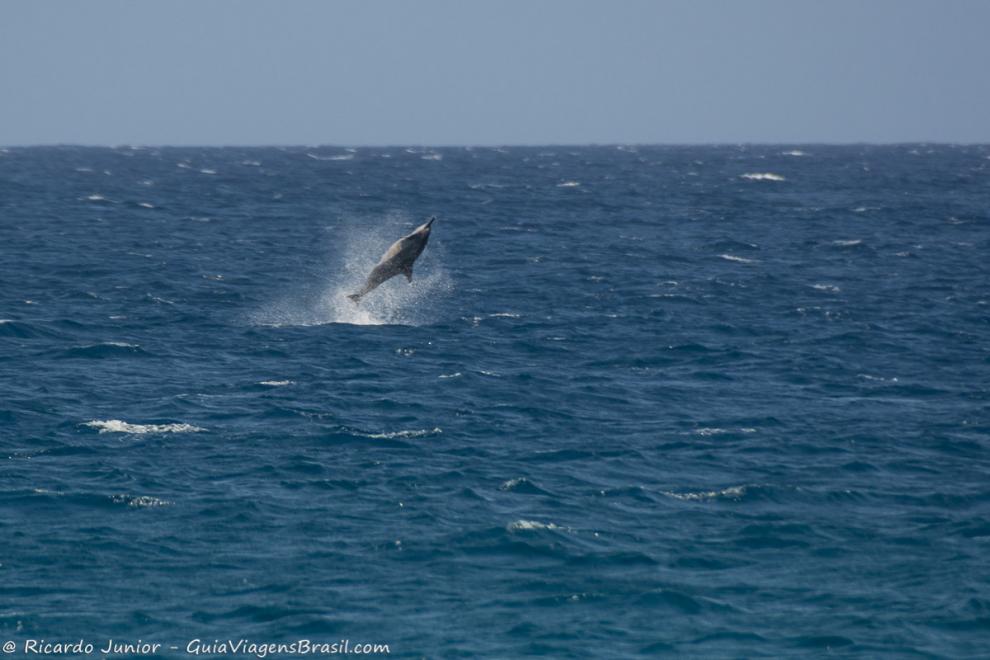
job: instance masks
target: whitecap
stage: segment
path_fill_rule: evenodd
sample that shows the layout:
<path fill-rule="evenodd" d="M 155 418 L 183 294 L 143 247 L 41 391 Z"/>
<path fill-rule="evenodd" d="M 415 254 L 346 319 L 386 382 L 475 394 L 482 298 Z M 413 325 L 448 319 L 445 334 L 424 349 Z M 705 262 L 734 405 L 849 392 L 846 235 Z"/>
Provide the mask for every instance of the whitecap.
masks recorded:
<path fill-rule="evenodd" d="M 437 377 L 441 379 L 447 379 L 463 377 L 461 372 L 453 372 L 455 373 L 447 374 L 441 374 L 441 375 Z"/>
<path fill-rule="evenodd" d="M 794 149 L 796 150 L 790 150 L 782 152 L 782 155 L 798 157 L 807 156 L 808 154 L 803 151 Z"/>
<path fill-rule="evenodd" d="M 310 158 L 315 160 L 322 161 L 342 161 L 351 160 L 354 158 L 353 154 L 339 155 L 323 156 L 316 154 L 310 153 L 305 154 Z"/>
<path fill-rule="evenodd" d="M 756 263 L 758 260 L 749 259 L 733 255 L 727 254 L 720 254 L 719 257 L 726 260 L 735 262 L 744 263 Z"/>
<path fill-rule="evenodd" d="M 405 439 L 423 437 L 441 434 L 443 431 L 439 426 L 432 429 L 410 430 L 405 430 L 393 432 L 385 432 L 373 434 L 361 434 L 372 439 L 393 439 L 400 438 Z"/>
<path fill-rule="evenodd" d="M 849 240 L 836 240 L 832 241 L 832 245 L 844 247 L 847 247 L 859 245 L 862 243 L 862 239 L 851 239 Z"/>
<path fill-rule="evenodd" d="M 144 202 L 139 202 L 137 205 L 140 207 L 148 209 L 152 209 L 156 208 L 150 203 Z"/>
<path fill-rule="evenodd" d="M 96 202 L 101 201 L 106 201 L 107 198 L 99 194 L 91 194 L 84 199 L 87 201 L 92 201 Z"/>
<path fill-rule="evenodd" d="M 692 431 L 693 434 L 705 437 L 730 433 L 734 432 L 733 430 L 716 427 L 703 427 Z M 744 433 L 755 433 L 757 429 L 744 427 L 736 430 L 735 432 Z"/>
<path fill-rule="evenodd" d="M 556 187 L 567 188 L 577 187 L 581 186 L 581 182 L 570 180 L 569 181 L 565 181 L 557 184 Z"/>
<path fill-rule="evenodd" d="M 160 433 L 184 433 L 205 431 L 207 429 L 184 423 L 158 424 L 133 424 L 118 420 L 93 420 L 83 425 L 96 429 L 101 433 L 126 433 L 137 434 Z"/>
<path fill-rule="evenodd" d="M 421 156 L 421 159 L 425 160 L 438 161 L 442 160 L 443 156 L 437 153 L 434 153 Z"/>
<path fill-rule="evenodd" d="M 497 313 L 489 314 L 489 317 L 494 318 L 520 318 L 522 314 L 510 312 L 499 312 Z"/>
<path fill-rule="evenodd" d="M 865 374 L 858 374 L 856 375 L 866 380 L 885 382 L 897 382 L 900 380 L 896 377 L 887 378 Z"/>
<path fill-rule="evenodd" d="M 557 530 L 562 528 L 553 523 L 543 523 L 538 521 L 526 520 L 519 520 L 511 523 L 506 527 L 510 531 L 519 531 L 546 530 Z"/>
<path fill-rule="evenodd" d="M 199 170 L 200 172 L 201 173 L 209 175 L 213 175 L 217 174 L 217 171 L 212 169 L 204 168 Z"/>
<path fill-rule="evenodd" d="M 702 501 L 725 497 L 735 499 L 742 497 L 746 491 L 746 486 L 742 485 L 730 487 L 716 491 L 702 491 L 696 492 L 678 493 L 670 491 L 662 491 L 663 495 L 684 501 Z"/>
<path fill-rule="evenodd" d="M 748 180 L 769 181 L 786 181 L 785 177 L 771 172 L 765 172 L 763 173 L 746 173 L 741 175 L 740 177 Z"/>
<path fill-rule="evenodd" d="M 110 497 L 114 503 L 121 504 L 137 508 L 161 507 L 171 505 L 172 502 L 161 498 L 150 496 L 133 496 L 123 494 Z"/>
<path fill-rule="evenodd" d="M 295 383 L 291 380 L 267 380 L 257 383 L 260 385 L 274 387 L 281 387 L 290 385 Z"/>
<path fill-rule="evenodd" d="M 810 287 L 817 290 L 824 291 L 832 293 L 836 293 L 840 292 L 840 288 L 837 286 L 829 284 L 814 284 Z"/>

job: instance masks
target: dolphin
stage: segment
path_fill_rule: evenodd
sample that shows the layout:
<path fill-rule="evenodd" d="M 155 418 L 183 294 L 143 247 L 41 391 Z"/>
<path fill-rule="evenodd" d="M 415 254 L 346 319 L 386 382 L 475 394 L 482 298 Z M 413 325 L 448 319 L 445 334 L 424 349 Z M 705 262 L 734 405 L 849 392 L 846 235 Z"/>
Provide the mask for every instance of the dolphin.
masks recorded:
<path fill-rule="evenodd" d="M 411 233 L 399 239 L 388 249 L 371 272 L 361 290 L 348 296 L 357 305 L 361 298 L 389 279 L 401 273 L 411 282 L 413 264 L 426 247 L 431 231 L 431 226 L 435 220 L 436 216 L 431 216 L 427 222 L 421 225 Z"/>

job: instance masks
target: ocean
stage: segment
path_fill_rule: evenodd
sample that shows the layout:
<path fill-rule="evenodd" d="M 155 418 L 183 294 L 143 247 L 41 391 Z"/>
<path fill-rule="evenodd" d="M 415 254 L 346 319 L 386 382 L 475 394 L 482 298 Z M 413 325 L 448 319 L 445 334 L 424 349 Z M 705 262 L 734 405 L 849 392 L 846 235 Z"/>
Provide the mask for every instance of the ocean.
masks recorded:
<path fill-rule="evenodd" d="M 93 644 L 92 657 L 124 657 L 100 650 L 109 642 L 161 644 L 126 657 L 262 657 L 264 644 L 381 644 L 395 657 L 587 658 L 670 657 L 990 657 L 990 145 L 641 146 L 462 148 L 155 148 L 11 147 L 0 152 L 0 640 L 25 658 L 42 644 Z M 438 217 L 411 284 L 394 277 L 356 306 L 348 299 L 389 244 L 433 214 Z"/>

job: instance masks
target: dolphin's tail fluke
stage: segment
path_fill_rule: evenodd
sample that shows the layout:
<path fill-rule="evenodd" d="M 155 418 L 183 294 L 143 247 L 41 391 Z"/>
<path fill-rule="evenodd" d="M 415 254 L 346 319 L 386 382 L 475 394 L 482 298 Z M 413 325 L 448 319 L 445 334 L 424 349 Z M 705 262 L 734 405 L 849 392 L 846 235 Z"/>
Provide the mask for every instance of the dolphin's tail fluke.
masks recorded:
<path fill-rule="evenodd" d="M 347 297 L 355 303 L 355 305 L 359 304 L 361 298 L 361 294 L 351 294 L 347 296 Z"/>

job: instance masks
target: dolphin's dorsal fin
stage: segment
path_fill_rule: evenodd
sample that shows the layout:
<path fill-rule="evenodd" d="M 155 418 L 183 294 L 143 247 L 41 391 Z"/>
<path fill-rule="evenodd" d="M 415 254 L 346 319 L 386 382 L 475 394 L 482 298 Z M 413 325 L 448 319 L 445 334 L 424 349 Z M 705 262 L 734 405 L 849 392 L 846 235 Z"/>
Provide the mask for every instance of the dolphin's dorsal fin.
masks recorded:
<path fill-rule="evenodd" d="M 408 266 L 402 270 L 402 272 L 405 276 L 408 282 L 411 282 L 412 280 L 413 275 L 412 266 Z"/>

